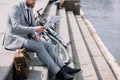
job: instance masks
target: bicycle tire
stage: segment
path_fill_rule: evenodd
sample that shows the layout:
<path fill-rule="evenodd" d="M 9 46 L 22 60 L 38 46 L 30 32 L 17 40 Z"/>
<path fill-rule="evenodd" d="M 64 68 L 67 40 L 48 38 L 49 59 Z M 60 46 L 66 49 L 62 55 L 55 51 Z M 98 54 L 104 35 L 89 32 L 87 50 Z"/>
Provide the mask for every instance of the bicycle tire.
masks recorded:
<path fill-rule="evenodd" d="M 48 35 L 51 41 L 52 42 L 57 54 L 58 54 L 60 58 L 64 61 L 65 64 L 68 64 L 70 62 L 70 58 L 68 49 L 60 42 L 58 41 L 60 40 L 58 40 L 52 36 Z"/>

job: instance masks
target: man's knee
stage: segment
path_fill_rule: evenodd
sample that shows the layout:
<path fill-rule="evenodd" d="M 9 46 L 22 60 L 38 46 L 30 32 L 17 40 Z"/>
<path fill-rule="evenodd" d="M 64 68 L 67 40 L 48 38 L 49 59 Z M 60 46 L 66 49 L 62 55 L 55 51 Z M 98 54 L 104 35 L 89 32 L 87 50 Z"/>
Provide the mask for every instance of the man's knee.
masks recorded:
<path fill-rule="evenodd" d="M 45 41 L 41 43 L 46 47 L 46 48 L 51 47 L 51 43 L 49 43 Z"/>

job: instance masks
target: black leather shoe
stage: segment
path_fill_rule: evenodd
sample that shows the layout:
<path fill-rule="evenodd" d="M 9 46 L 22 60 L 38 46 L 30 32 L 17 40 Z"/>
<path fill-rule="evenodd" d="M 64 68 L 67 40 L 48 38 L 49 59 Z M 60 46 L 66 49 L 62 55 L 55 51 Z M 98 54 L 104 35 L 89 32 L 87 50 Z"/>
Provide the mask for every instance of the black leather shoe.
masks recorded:
<path fill-rule="evenodd" d="M 61 70 L 56 74 L 56 78 L 62 80 L 73 80 L 73 77 L 68 74 L 65 72 Z"/>
<path fill-rule="evenodd" d="M 80 69 L 75 69 L 68 66 L 65 66 L 61 69 L 64 71 L 68 74 L 74 74 L 82 70 Z"/>

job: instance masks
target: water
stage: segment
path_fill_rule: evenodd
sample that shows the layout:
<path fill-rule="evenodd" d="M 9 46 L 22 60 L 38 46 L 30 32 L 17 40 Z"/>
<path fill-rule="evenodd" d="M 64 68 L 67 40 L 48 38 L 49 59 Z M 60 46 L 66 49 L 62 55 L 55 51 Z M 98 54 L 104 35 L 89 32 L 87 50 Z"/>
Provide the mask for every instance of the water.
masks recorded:
<path fill-rule="evenodd" d="M 120 40 L 120 0 L 81 0 L 81 7 L 85 14 L 85 15 L 90 21 L 93 25 L 96 31 L 106 46 L 115 58 L 120 65 L 120 42 L 119 44 Z"/>

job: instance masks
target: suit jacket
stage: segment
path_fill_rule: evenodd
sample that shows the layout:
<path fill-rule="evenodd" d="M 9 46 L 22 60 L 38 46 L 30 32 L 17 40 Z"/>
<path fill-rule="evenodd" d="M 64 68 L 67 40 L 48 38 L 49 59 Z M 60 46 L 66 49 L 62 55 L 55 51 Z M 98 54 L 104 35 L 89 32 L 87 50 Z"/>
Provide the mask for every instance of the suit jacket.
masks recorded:
<path fill-rule="evenodd" d="M 9 49 L 14 50 L 22 47 L 23 43 L 25 40 L 25 39 L 29 38 L 27 36 L 29 33 L 34 34 L 34 26 L 36 26 L 35 20 L 33 16 L 33 12 L 31 8 L 32 18 L 31 16 L 32 20 L 31 25 L 28 20 L 28 15 L 27 17 L 25 6 L 23 1 L 21 1 L 17 3 L 12 6 L 8 15 L 7 24 L 6 33 L 5 31 L 3 42 L 3 46 L 7 49 Z"/>

